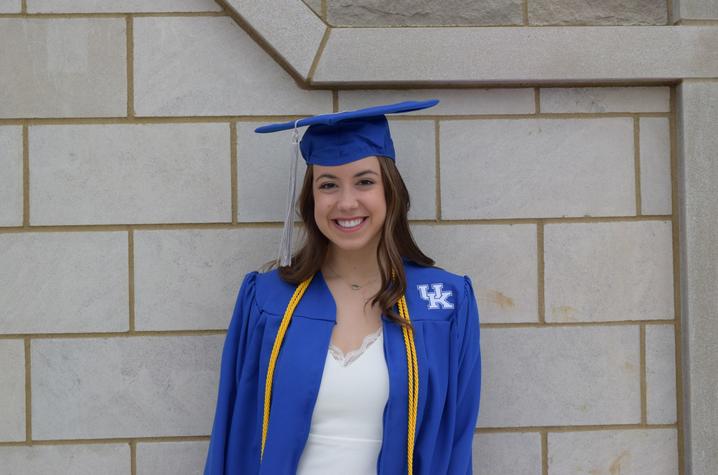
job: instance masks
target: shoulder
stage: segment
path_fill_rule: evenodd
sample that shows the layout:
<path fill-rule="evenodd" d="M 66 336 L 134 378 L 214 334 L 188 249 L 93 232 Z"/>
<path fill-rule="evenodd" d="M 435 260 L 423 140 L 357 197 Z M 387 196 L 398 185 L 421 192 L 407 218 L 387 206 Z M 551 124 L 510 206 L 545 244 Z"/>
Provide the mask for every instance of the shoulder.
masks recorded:
<path fill-rule="evenodd" d="M 296 286 L 282 280 L 279 275 L 277 268 L 263 272 L 255 271 L 249 272 L 244 279 L 250 278 L 254 286 L 255 293 L 254 297 L 256 305 L 262 310 L 276 311 L 275 306 L 289 300 L 294 292 Z"/>
<path fill-rule="evenodd" d="M 471 280 L 468 276 L 451 272 L 437 266 L 421 266 L 408 260 L 404 260 L 407 283 L 406 295 L 408 301 L 413 301 L 413 306 L 418 315 L 432 316 L 432 318 L 445 319 L 451 318 L 468 298 L 471 298 L 473 293 Z"/>

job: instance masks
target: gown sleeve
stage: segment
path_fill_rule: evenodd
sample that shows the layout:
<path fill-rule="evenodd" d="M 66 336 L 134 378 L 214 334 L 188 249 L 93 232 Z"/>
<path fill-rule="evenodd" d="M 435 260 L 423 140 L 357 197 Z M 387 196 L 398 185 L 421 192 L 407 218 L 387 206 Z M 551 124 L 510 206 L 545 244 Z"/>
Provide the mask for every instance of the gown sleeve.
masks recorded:
<path fill-rule="evenodd" d="M 479 411 L 481 383 L 481 365 L 479 316 L 478 307 L 470 277 L 464 275 L 464 297 L 459 306 L 456 317 L 456 321 L 459 344 L 458 377 L 458 387 L 456 403 L 456 421 L 454 438 L 448 473 L 455 474 L 472 474 L 472 446 L 474 431 Z"/>
<path fill-rule="evenodd" d="M 232 317 L 226 335 L 221 360 L 220 376 L 214 421 L 203 475 L 224 475 L 227 468 L 227 444 L 232 428 L 232 420 L 235 409 L 240 411 L 244 408 L 235 408 L 238 375 L 240 374 L 247 345 L 249 331 L 250 315 L 255 298 L 256 270 L 245 275 L 243 282 L 238 293 Z"/>

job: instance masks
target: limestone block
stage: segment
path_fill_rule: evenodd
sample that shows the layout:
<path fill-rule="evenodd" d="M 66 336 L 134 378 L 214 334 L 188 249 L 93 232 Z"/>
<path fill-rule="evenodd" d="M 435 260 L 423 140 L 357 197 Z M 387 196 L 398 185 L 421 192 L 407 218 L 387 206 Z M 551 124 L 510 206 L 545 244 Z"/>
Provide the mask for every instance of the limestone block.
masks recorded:
<path fill-rule="evenodd" d="M 532 88 L 471 88 L 469 89 L 402 89 L 340 90 L 338 94 L 339 110 L 350 110 L 384 104 L 413 100 L 439 99 L 440 103 L 431 108 L 404 113 L 401 115 L 458 115 L 481 114 L 527 114 L 535 112 L 534 92 Z"/>
<path fill-rule="evenodd" d="M 0 0 L 0 13 L 19 13 L 21 10 L 21 0 Z"/>
<path fill-rule="evenodd" d="M 36 333 L 124 331 L 128 330 L 128 253 L 127 232 L 38 232 L 0 234 L 0 303 L 0 333 Z"/>
<path fill-rule="evenodd" d="M 538 28 L 514 26 L 447 28 L 425 27 L 401 28 L 334 28 L 331 33 L 311 81 L 314 86 L 365 87 L 373 84 L 382 87 L 409 82 L 423 84 L 434 82 L 446 85 L 547 84 L 559 84 L 655 81 L 657 79 L 679 82 L 685 78 L 709 78 L 718 76 L 718 30 L 710 25 L 682 25 L 657 28 L 653 26 L 549 26 Z"/>
<path fill-rule="evenodd" d="M 541 475 L 541 442 L 539 433 L 480 433 L 474 436 L 473 447 L 473 473 L 478 475 L 489 474 L 514 475 Z"/>
<path fill-rule="evenodd" d="M 135 308 L 135 329 L 143 330 L 227 329 L 244 274 L 275 258 L 281 236 L 281 229 L 276 227 L 262 228 L 188 230 L 160 230 L 134 231 Z"/>
<path fill-rule="evenodd" d="M 328 28 L 325 22 L 316 15 L 306 4 L 299 0 L 267 0 L 259 2 L 255 0 L 225 0 L 229 9 L 234 11 L 245 21 L 250 24 L 252 29 L 261 37 L 270 43 L 273 49 L 283 57 L 290 67 L 303 77 L 308 75 L 323 38 Z"/>
<path fill-rule="evenodd" d="M 674 22 L 680 20 L 705 20 L 718 19 L 718 4 L 713 0 L 673 0 L 673 4 L 672 19 Z"/>
<path fill-rule="evenodd" d="M 317 15 L 321 17 L 322 15 L 322 1 L 324 0 L 303 0 L 305 4 L 313 10 Z"/>
<path fill-rule="evenodd" d="M 0 170 L 3 170 L 0 174 L 0 226 L 22 226 L 23 214 L 23 161 L 22 126 L 0 126 Z"/>
<path fill-rule="evenodd" d="M 231 222 L 230 133 L 228 124 L 214 123 L 176 123 L 172 124 L 103 124 L 31 126 L 29 134 L 31 223 L 36 225 L 67 224 Z"/>
<path fill-rule="evenodd" d="M 469 275 L 473 282 L 482 323 L 538 322 L 537 297 L 538 292 L 536 230 L 535 225 L 433 225 L 413 224 L 412 232 L 420 248 L 440 266 L 454 273 Z"/>
<path fill-rule="evenodd" d="M 553 87 L 553 88 L 540 88 L 540 107 L 542 113 L 600 113 L 623 112 L 670 112 L 670 89 L 666 87 L 596 87 L 574 88 Z"/>
<path fill-rule="evenodd" d="M 215 406 L 221 352 L 224 335 L 202 336 L 154 336 L 99 338 L 46 339 L 32 341 L 32 379 L 33 437 L 39 439 L 71 439 L 133 437 L 188 436 L 206 435 L 210 432 Z"/>
<path fill-rule="evenodd" d="M 396 165 L 410 194 L 410 202 L 409 219 L 437 219 L 436 194 L 436 156 L 435 127 L 433 121 L 410 121 L 390 120 L 390 125 L 396 156 Z"/>
<path fill-rule="evenodd" d="M 137 475 L 194 475 L 203 473 L 208 447 L 208 441 L 189 441 L 185 442 L 165 442 L 137 443 Z"/>
<path fill-rule="evenodd" d="M 291 131 L 286 131 L 268 134 L 258 134 L 253 130 L 262 124 L 255 122 L 236 122 L 237 162 L 237 194 L 238 222 L 268 221 L 283 222 L 285 213 L 291 160 L 293 160 L 293 148 L 291 144 Z M 296 196 L 299 196 L 306 170 L 305 161 L 300 154 L 298 161 L 296 184 Z M 307 127 L 301 127 L 299 133 L 301 138 Z M 295 222 L 300 221 L 299 214 L 295 213 Z"/>
<path fill-rule="evenodd" d="M 573 475 L 579 473 L 602 475 L 626 474 L 637 475 L 674 475 L 679 473 L 678 468 L 677 434 L 675 429 L 648 429 L 612 430 L 548 433 L 548 470 L 553 475 Z"/>
<path fill-rule="evenodd" d="M 718 163 L 715 152 L 718 148 L 718 84 L 714 81 L 684 81 L 677 87 L 678 135 L 679 152 L 678 169 L 681 202 L 679 206 L 681 254 L 681 281 L 683 341 L 684 386 L 690 384 L 690 398 L 686 398 L 684 408 L 686 443 L 686 473 L 711 473 L 718 465 L 718 414 L 715 403 L 718 368 L 715 345 L 718 340 L 718 302 L 716 290 L 718 279 L 718 214 Z"/>
<path fill-rule="evenodd" d="M 108 117 L 125 116 L 127 111 L 126 21 L 122 18 L 94 18 L 0 18 L 0 118 Z"/>
<path fill-rule="evenodd" d="M 673 325 L 646 325 L 646 381 L 647 403 L 647 423 L 652 424 L 673 424 L 677 421 L 676 368 L 676 358 L 674 329 Z"/>
<path fill-rule="evenodd" d="M 482 427 L 560 426 L 600 424 L 638 424 L 641 417 L 640 396 L 639 335 L 638 326 L 621 325 L 617 326 L 515 328 L 482 328 L 481 335 L 482 358 L 482 399 L 478 425 Z"/>
<path fill-rule="evenodd" d="M 670 221 L 622 222 L 550 224 L 545 225 L 544 243 L 545 261 L 545 319 L 550 322 L 645 320 L 664 319 L 669 320 L 674 318 L 672 227 Z"/>
<path fill-rule="evenodd" d="M 528 12 L 529 24 L 538 25 L 667 25 L 667 3 L 663 0 L 644 0 L 627 2 L 619 0 L 610 0 L 587 3 L 582 0 L 532 0 L 528 5 Z"/>
<path fill-rule="evenodd" d="M 91 444 L 85 445 L 69 444 L 59 445 L 0 446 L 0 458 L 3 462 L 3 469 L 4 473 L 15 475 L 70 475 L 125 475 L 130 473 L 130 448 L 128 444 Z"/>
<path fill-rule="evenodd" d="M 314 114 L 332 112 L 331 92 L 300 89 L 289 75 L 245 32 L 230 17 L 144 17 L 134 19 L 134 103 L 137 116 L 185 116 L 297 114 Z"/>
<path fill-rule="evenodd" d="M 442 121 L 440 125 L 441 199 L 441 216 L 445 219 L 472 219 L 589 216 L 625 216 L 635 214 L 635 173 L 632 118 L 611 118 L 563 119 L 499 119 Z"/>
<path fill-rule="evenodd" d="M 451 0 L 440 2 L 425 0 L 361 0 L 357 1 L 341 0 L 327 0 L 328 22 L 334 26 L 407 26 L 430 25 L 443 26 L 466 25 L 517 25 L 523 23 L 522 4 L 521 0 L 490 0 L 481 2 L 462 0 Z"/>
<path fill-rule="evenodd" d="M 113 1 L 99 0 L 26 0 L 28 13 L 103 13 L 126 12 L 134 13 L 139 12 L 196 12 L 221 11 L 222 7 L 216 2 L 212 0 L 118 0 Z"/>
<path fill-rule="evenodd" d="M 22 441 L 26 439 L 25 422 L 26 407 L 25 402 L 25 367 L 24 342 L 20 339 L 2 339 L 0 343 L 0 406 L 2 410 L 0 414 L 0 441 Z M 1 452 L 4 447 L 0 447 L 0 460 L 5 460 Z"/>
<path fill-rule="evenodd" d="M 641 117 L 639 121 L 640 153 L 641 209 L 643 215 L 650 215 L 657 214 L 668 215 L 672 214 L 671 181 L 671 150 L 669 120 L 665 118 Z"/>

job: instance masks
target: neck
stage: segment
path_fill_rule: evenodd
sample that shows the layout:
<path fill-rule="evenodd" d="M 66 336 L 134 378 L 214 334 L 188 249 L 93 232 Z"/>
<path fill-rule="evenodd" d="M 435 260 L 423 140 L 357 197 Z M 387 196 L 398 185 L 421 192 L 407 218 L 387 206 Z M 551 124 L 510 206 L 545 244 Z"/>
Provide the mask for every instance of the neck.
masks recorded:
<path fill-rule="evenodd" d="M 325 259 L 325 269 L 327 264 L 330 272 L 336 273 L 344 279 L 355 281 L 365 281 L 373 278 L 379 275 L 379 267 L 376 255 L 376 247 L 368 247 L 363 249 L 347 251 L 330 244 Z"/>

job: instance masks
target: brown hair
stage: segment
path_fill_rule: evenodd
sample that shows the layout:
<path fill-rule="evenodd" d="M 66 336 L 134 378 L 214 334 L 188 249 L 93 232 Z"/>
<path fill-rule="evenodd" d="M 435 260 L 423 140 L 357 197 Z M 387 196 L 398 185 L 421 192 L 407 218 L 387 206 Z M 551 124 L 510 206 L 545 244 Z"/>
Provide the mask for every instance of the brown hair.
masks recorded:
<path fill-rule="evenodd" d="M 397 303 L 406 290 L 406 279 L 402 258 L 406 258 L 421 266 L 433 266 L 435 262 L 421 251 L 411 235 L 408 219 L 408 213 L 410 206 L 410 196 L 402 178 L 393 160 L 382 156 L 378 156 L 387 210 L 377 249 L 377 259 L 381 276 L 381 288 L 371 299 L 372 306 L 377 302 L 386 316 L 397 324 L 412 326 L 391 308 Z M 304 226 L 305 239 L 303 245 L 292 257 L 292 263 L 285 267 L 279 267 L 278 272 L 281 279 L 292 284 L 299 284 L 319 271 L 325 257 L 329 242 L 318 227 L 314 218 L 313 177 L 313 166 L 308 164 L 302 187 L 297 202 L 297 207 Z M 276 266 L 278 261 L 273 260 L 264 264 L 263 269 L 268 270 Z M 392 269 L 396 270 L 396 286 L 392 285 Z"/>

